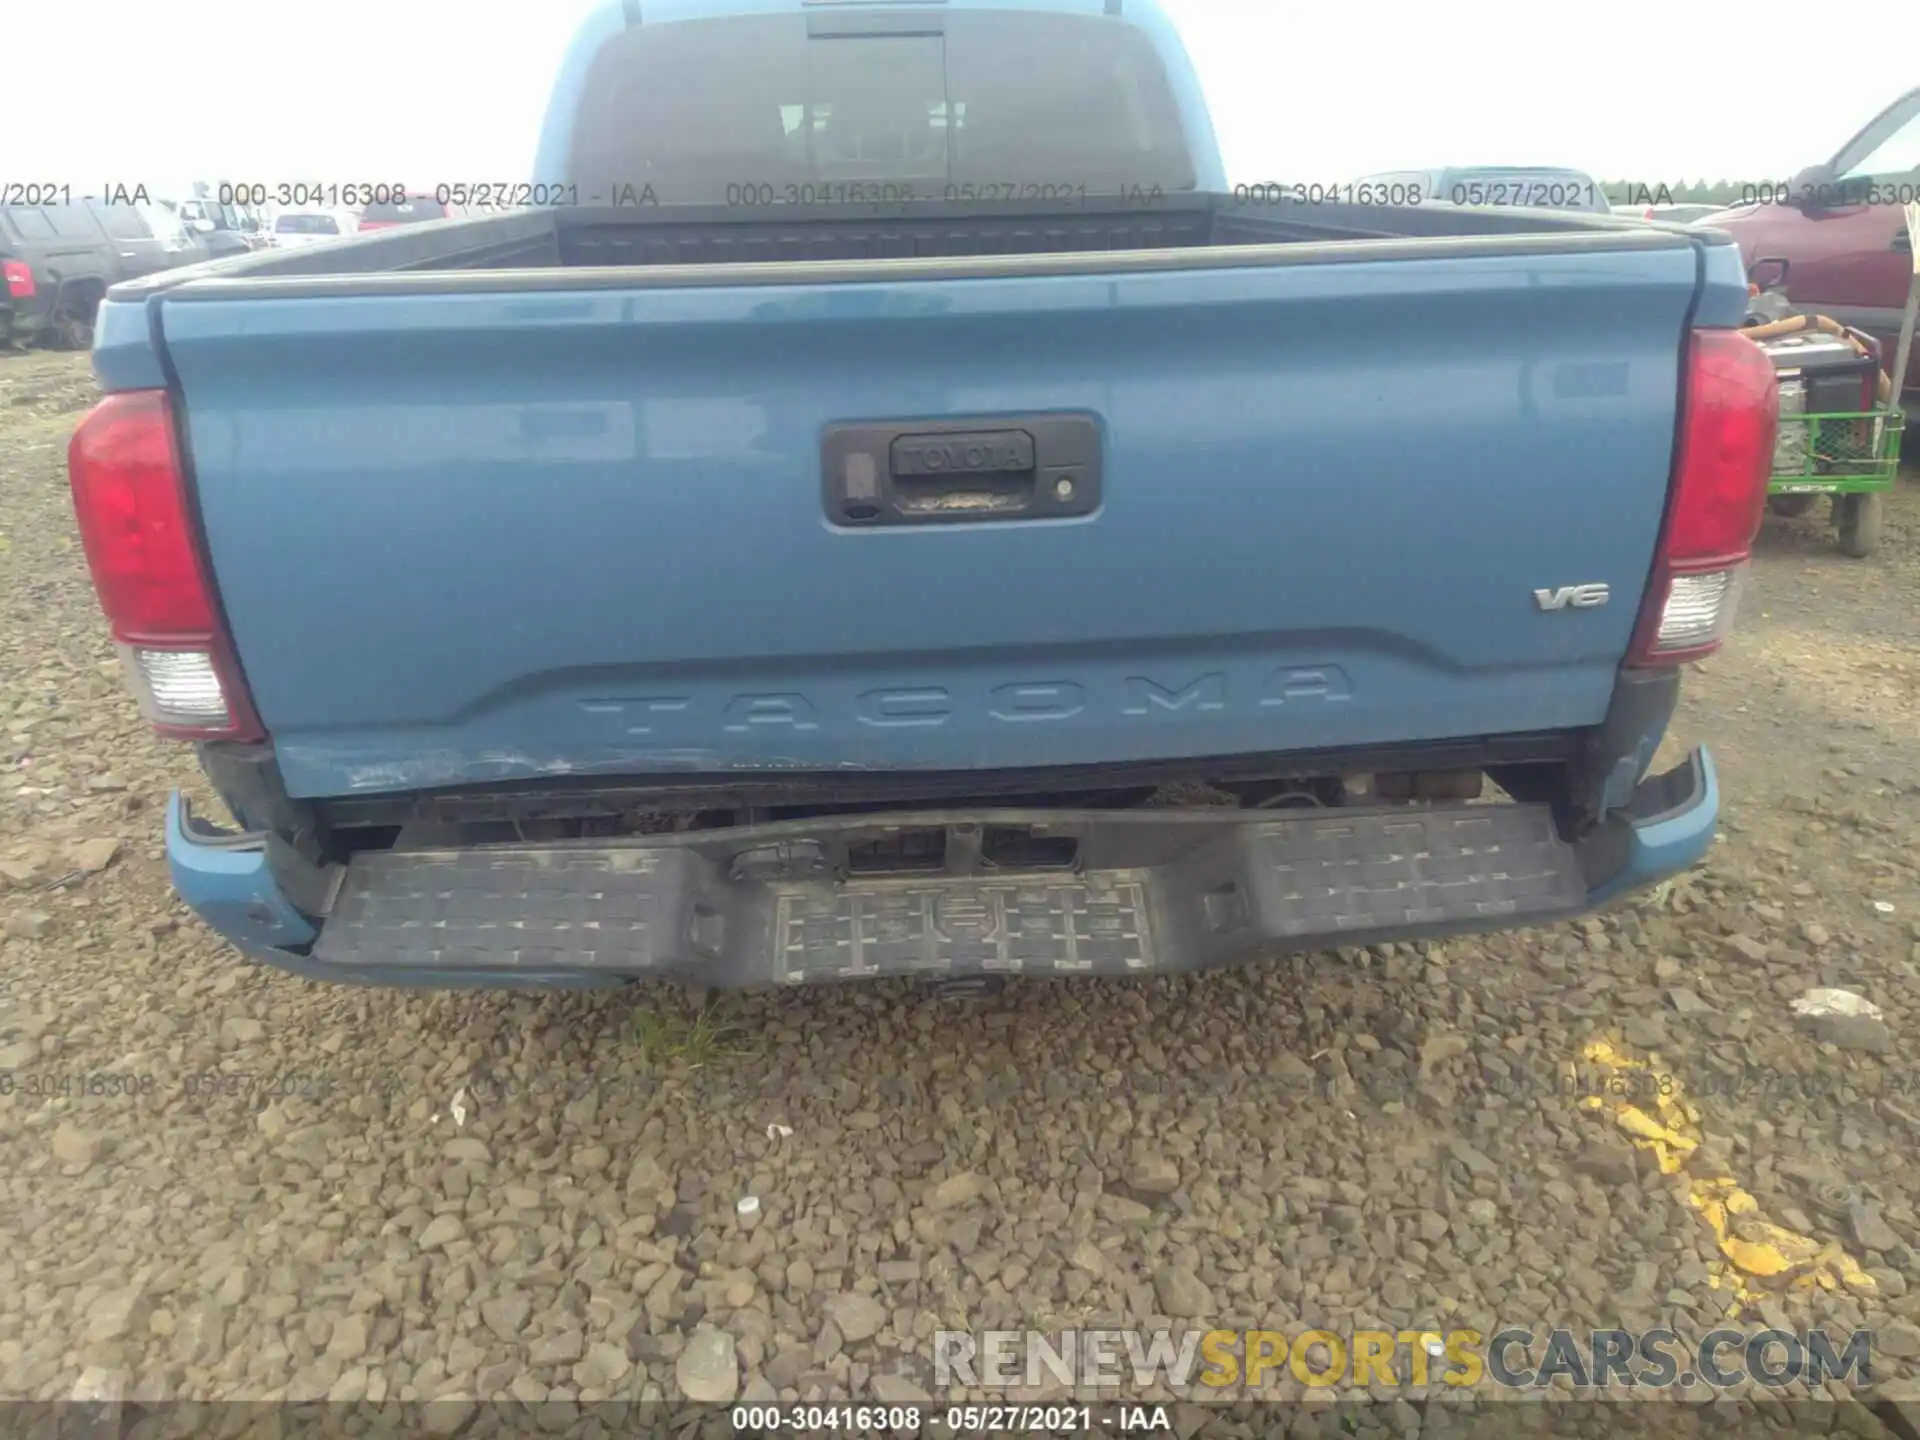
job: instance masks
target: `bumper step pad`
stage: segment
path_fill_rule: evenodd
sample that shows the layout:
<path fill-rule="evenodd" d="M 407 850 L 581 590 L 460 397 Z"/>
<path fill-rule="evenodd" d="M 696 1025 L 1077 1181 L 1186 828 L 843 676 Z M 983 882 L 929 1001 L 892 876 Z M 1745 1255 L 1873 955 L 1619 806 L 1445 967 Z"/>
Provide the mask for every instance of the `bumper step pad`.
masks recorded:
<path fill-rule="evenodd" d="M 1584 909 L 1588 895 L 1574 856 L 1539 805 L 1460 805 L 1401 812 L 1312 812 L 1285 819 L 1242 812 L 1034 812 L 886 817 L 888 827 L 949 827 L 956 837 L 998 824 L 1036 825 L 1078 839 L 1081 868 L 1047 873 L 947 873 L 841 878 L 848 844 L 883 831 L 871 817 L 629 841 L 366 853 L 353 859 L 312 954 L 331 965 L 374 972 L 680 976 L 716 985 L 784 984 L 883 976 L 1144 974 L 1222 964 L 1258 950 L 1304 950 L 1554 918 Z M 734 878 L 736 855 L 771 843 L 827 858 L 828 877 Z M 959 844 L 946 853 L 977 856 L 979 847 Z"/>

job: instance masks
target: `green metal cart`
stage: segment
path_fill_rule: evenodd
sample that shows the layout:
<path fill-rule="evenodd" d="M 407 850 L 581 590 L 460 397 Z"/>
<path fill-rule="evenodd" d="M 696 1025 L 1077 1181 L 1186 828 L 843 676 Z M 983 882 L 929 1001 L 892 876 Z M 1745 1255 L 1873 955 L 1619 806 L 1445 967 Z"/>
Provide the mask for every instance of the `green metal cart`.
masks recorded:
<path fill-rule="evenodd" d="M 1899 409 L 1888 406 L 1866 412 L 1781 415 L 1769 492 L 1770 507 L 1782 515 L 1806 514 L 1822 495 L 1831 496 L 1832 516 L 1843 553 L 1862 558 L 1875 550 L 1883 527 L 1886 496 L 1896 482 L 1904 417 Z"/>

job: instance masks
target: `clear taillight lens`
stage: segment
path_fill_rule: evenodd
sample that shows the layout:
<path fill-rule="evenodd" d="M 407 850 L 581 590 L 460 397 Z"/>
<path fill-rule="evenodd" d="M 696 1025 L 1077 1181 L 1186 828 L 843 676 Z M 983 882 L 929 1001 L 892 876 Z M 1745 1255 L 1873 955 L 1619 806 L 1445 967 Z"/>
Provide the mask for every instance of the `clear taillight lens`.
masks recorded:
<path fill-rule="evenodd" d="M 1729 570 L 1674 575 L 1661 615 L 1652 648 L 1654 654 L 1695 651 L 1718 644 L 1733 624 L 1742 585 L 1742 570 Z"/>
<path fill-rule="evenodd" d="M 172 727 L 226 729 L 232 720 L 225 689 L 210 652 L 197 650 L 164 650 L 124 644 L 118 647 L 143 713 L 153 724 Z"/>

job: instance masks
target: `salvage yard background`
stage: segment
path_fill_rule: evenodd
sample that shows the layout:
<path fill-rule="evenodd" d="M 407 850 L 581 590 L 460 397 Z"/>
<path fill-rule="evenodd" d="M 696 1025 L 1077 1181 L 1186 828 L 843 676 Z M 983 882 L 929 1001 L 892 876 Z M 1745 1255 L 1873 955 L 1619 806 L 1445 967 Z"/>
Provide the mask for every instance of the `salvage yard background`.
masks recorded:
<path fill-rule="evenodd" d="M 315 986 L 243 963 L 172 900 L 158 835 L 167 790 L 201 786 L 188 749 L 152 739 L 126 694 L 88 582 L 65 488 L 65 440 L 94 392 L 85 355 L 0 355 L 0 1379 L 0 1396 L 54 1399 L 119 1380 L 143 1397 L 571 1399 L 728 1391 L 731 1364 L 750 1398 L 925 1395 L 934 1330 L 1207 1322 L 1272 1327 L 1653 1326 L 1704 1334 L 1737 1305 L 1741 1324 L 1873 1326 L 1886 1375 L 1920 1374 L 1920 660 L 1920 486 L 1897 490 L 1880 554 L 1849 562 L 1816 522 L 1769 519 L 1735 639 L 1689 678 L 1677 742 L 1713 744 L 1726 797 L 1721 839 L 1704 868 L 1627 908 L 1556 929 L 1276 961 L 1197 979 L 1014 986 L 998 998 L 956 1004 L 900 984 L 733 997 L 699 1024 L 679 991 L 613 996 L 412 995 Z M 1612 1093 L 1585 1105 L 1553 1077 L 1651 1053 L 1695 1109 L 1647 1107 L 1675 1176 Z M 1822 984 L 1860 991 L 1885 1017 L 1811 1028 L 1790 1001 Z M 1835 1406 L 1831 1423 L 1872 1436 L 1879 1419 Z"/>

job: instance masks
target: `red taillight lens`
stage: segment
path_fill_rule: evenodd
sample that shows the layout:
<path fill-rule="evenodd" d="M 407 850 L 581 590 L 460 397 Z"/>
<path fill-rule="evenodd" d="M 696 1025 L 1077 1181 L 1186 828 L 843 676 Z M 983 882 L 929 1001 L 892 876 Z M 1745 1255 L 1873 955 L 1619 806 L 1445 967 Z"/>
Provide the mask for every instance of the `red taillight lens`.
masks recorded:
<path fill-rule="evenodd" d="M 15 299 L 34 299 L 38 293 L 32 268 L 24 262 L 16 260 L 0 261 L 0 274 L 4 274 L 8 293 Z"/>
<path fill-rule="evenodd" d="M 122 649 L 145 712 L 161 732 L 191 738 L 258 738 L 259 728 L 241 681 L 195 539 L 168 396 L 158 390 L 121 393 L 104 398 L 81 422 L 69 446 L 70 481 L 81 538 L 101 606 Z"/>
<path fill-rule="evenodd" d="M 189 528 L 182 474 L 166 394 L 158 390 L 110 395 L 85 417 L 69 445 L 70 478 L 81 535 L 100 602 L 118 636 L 211 632 L 216 622 Z"/>
<path fill-rule="evenodd" d="M 1756 344 L 1736 330 L 1702 330 L 1693 333 L 1687 357 L 1676 464 L 1666 519 L 1630 663 L 1671 664 L 1698 659 L 1718 649 L 1733 617 L 1741 580 L 1763 512 L 1779 420 L 1777 382 L 1772 362 Z"/>
<path fill-rule="evenodd" d="M 1737 331 L 1699 331 L 1693 335 L 1681 421 L 1681 441 L 1663 550 L 1667 560 L 1693 562 L 1747 555 L 1760 525 L 1776 438 L 1778 401 L 1775 367 L 1758 345 Z"/>

